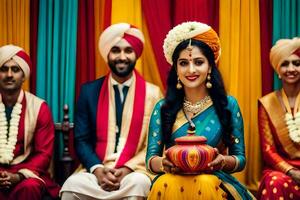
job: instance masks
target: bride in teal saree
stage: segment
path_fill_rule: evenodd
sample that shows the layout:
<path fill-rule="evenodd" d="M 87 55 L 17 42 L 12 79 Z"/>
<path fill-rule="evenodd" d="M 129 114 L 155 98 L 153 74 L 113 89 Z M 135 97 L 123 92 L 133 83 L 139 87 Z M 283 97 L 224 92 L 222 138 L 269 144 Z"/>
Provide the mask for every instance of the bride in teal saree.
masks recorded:
<path fill-rule="evenodd" d="M 234 97 L 226 95 L 221 75 L 216 66 L 218 60 L 220 55 L 220 44 L 218 36 L 212 28 L 205 24 L 197 22 L 187 22 L 177 26 L 170 31 L 165 40 L 164 47 L 164 51 L 166 59 L 172 66 L 169 74 L 166 98 L 157 103 L 152 114 L 149 127 L 148 142 L 146 158 L 147 170 L 157 175 L 154 180 L 148 199 L 176 199 L 174 200 L 191 199 L 256 199 L 253 195 L 240 183 L 230 174 L 236 172 L 243 170 L 246 162 L 245 155 L 243 121 L 241 113 L 237 102 Z M 170 148 L 175 144 L 174 140 L 179 137 L 185 136 L 192 123 L 196 127 L 195 135 L 207 137 L 207 144 L 218 149 L 219 152 L 214 160 L 208 164 L 208 170 L 191 175 L 187 175 L 183 173 L 169 160 L 164 155 L 164 150 Z"/>

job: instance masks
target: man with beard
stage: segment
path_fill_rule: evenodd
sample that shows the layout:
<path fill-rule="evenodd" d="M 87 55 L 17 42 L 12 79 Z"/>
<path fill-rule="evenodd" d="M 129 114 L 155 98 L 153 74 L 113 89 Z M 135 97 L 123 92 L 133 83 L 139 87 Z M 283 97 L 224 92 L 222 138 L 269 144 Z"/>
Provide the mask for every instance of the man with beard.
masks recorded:
<path fill-rule="evenodd" d="M 146 175 L 145 162 L 146 141 L 150 115 L 155 104 L 162 96 L 158 87 L 145 81 L 134 69 L 136 61 L 142 54 L 144 39 L 142 32 L 132 25 L 125 23 L 120 23 L 108 27 L 101 35 L 99 41 L 99 49 L 102 56 L 108 64 L 110 68 L 110 72 L 106 76 L 91 82 L 87 83 L 82 86 L 77 104 L 77 111 L 75 117 L 75 146 L 78 157 L 85 168 L 87 172 L 81 172 L 73 175 L 67 179 L 62 188 L 61 193 L 62 199 L 142 199 L 146 198 L 150 188 L 151 183 L 150 178 Z"/>
<path fill-rule="evenodd" d="M 29 57 L 22 48 L 12 45 L 7 45 L 0 48 L 0 199 L 6 199 L 10 200 L 21 199 L 40 200 L 46 190 L 53 198 L 57 198 L 60 187 L 51 180 L 47 171 L 49 167 L 51 158 L 53 153 L 54 137 L 54 124 L 52 118 L 51 112 L 45 101 L 28 92 L 22 90 L 22 85 L 25 80 L 29 78 L 31 62 Z"/>

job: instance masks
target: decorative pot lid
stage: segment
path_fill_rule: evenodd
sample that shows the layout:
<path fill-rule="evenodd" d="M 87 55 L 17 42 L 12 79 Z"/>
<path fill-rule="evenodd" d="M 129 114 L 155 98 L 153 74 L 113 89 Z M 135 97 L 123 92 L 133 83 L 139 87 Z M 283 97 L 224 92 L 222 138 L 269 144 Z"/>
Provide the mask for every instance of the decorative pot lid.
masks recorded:
<path fill-rule="evenodd" d="M 203 136 L 187 135 L 188 136 L 183 136 L 175 139 L 175 142 L 178 144 L 205 144 L 207 142 L 207 138 Z"/>

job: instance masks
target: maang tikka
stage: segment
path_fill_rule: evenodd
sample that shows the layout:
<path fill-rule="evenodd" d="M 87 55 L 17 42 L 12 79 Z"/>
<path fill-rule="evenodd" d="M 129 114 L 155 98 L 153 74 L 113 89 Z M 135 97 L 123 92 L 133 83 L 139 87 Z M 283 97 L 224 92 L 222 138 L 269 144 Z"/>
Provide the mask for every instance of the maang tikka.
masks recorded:
<path fill-rule="evenodd" d="M 189 53 L 189 56 L 191 60 L 192 58 L 192 54 L 193 46 L 191 44 L 192 40 L 190 38 L 189 43 L 186 49 Z"/>

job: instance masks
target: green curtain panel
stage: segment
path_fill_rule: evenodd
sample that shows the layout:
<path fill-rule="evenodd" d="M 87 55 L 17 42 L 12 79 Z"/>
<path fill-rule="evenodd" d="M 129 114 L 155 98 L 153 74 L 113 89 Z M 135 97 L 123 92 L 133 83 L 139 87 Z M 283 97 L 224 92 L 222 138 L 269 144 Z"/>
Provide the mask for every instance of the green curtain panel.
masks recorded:
<path fill-rule="evenodd" d="M 282 38 L 292 38 L 298 36 L 299 38 L 300 34 L 300 21 L 299 23 L 300 15 L 300 0 L 274 0 L 273 3 L 273 37 L 272 42 L 273 46 L 276 42 L 276 41 Z M 281 82 L 278 78 L 278 74 L 274 73 L 274 88 L 275 90 L 281 88 Z"/>
<path fill-rule="evenodd" d="M 62 109 L 64 104 L 68 104 L 69 110 L 70 121 L 73 121 L 74 112 L 75 86 L 76 58 L 76 48 L 77 18 L 78 0 L 41 0 L 39 6 L 38 36 L 37 53 L 37 78 L 36 95 L 46 100 L 51 108 L 53 116 L 55 122 L 61 122 L 63 115 Z"/>

